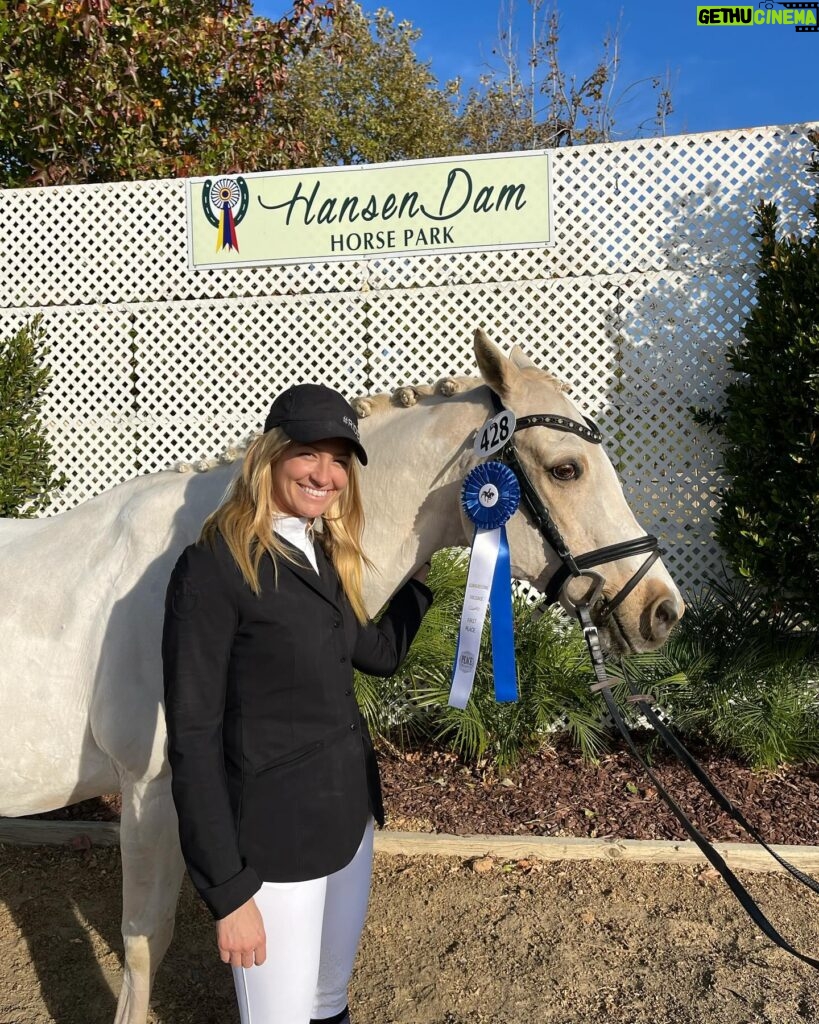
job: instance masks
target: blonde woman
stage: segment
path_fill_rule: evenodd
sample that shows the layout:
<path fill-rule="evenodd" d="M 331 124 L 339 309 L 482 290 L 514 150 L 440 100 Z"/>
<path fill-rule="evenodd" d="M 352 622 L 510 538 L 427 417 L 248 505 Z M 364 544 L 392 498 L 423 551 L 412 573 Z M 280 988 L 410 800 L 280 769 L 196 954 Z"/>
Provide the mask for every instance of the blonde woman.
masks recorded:
<path fill-rule="evenodd" d="M 216 920 L 217 943 L 222 960 L 232 966 L 242 1024 L 348 1024 L 347 986 L 368 905 L 374 820 L 383 821 L 378 771 L 369 736 L 353 694 L 353 668 L 386 676 L 397 670 L 432 600 L 424 566 L 397 592 L 377 625 L 368 620 L 361 592 L 363 514 L 357 473 L 367 461 L 353 408 L 337 393 L 321 385 L 303 384 L 289 388 L 273 402 L 263 434 L 249 446 L 241 471 L 222 505 L 206 521 L 199 541 L 184 551 L 171 576 L 166 602 L 163 654 L 170 759 L 182 849 L 190 876 Z"/>

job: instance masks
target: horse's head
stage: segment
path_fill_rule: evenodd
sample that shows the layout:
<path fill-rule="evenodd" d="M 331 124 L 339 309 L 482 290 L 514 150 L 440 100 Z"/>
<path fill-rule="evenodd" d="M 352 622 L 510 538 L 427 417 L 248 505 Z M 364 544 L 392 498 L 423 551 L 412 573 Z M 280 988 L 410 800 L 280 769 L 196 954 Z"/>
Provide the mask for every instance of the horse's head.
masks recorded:
<path fill-rule="evenodd" d="M 603 642 L 614 652 L 643 651 L 661 646 L 684 611 L 682 598 L 640 527 L 625 500 L 618 477 L 593 428 L 590 432 L 582 415 L 556 379 L 533 364 L 517 347 L 507 359 L 479 328 L 475 336 L 475 351 L 482 378 L 519 421 L 525 417 L 547 417 L 556 427 L 535 422 L 515 433 L 513 453 L 557 529 L 557 534 L 585 574 L 573 579 L 566 573 L 567 557 L 561 559 L 544 531 L 535 525 L 533 513 L 523 505 L 507 524 L 514 576 L 531 581 L 539 590 L 549 593 L 549 584 L 568 576 L 568 582 L 560 588 L 559 599 L 570 611 L 572 599 L 595 598 L 591 614 L 599 626 Z M 600 550 L 615 546 L 614 553 Z"/>

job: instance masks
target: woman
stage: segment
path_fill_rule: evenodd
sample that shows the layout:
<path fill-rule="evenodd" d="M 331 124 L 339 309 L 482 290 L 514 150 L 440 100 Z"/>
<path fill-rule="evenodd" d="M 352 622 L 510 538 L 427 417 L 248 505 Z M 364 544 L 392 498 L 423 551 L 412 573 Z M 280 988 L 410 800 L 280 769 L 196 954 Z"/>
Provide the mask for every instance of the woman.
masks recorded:
<path fill-rule="evenodd" d="M 378 773 L 369 736 L 353 695 L 353 668 L 388 676 L 398 669 L 432 599 L 423 565 L 394 597 L 377 625 L 368 621 L 361 591 L 363 514 L 356 462 L 367 464 L 354 411 L 340 395 L 321 385 L 303 384 L 289 388 L 273 402 L 263 434 L 252 443 L 225 501 L 205 523 L 199 542 L 185 549 L 173 572 L 167 593 L 163 650 L 169 752 L 182 848 L 191 879 L 216 919 L 217 941 L 222 960 L 232 965 L 242 1024 L 348 1023 L 347 986 L 366 912 L 372 856 L 373 819 L 384 823 Z"/>

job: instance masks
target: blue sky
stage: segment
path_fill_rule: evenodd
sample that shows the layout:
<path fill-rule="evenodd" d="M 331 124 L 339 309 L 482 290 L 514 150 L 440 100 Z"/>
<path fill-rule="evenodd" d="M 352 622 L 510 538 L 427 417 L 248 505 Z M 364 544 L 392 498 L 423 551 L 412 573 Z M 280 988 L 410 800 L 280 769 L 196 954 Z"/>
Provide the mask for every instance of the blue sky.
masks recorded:
<path fill-rule="evenodd" d="M 620 25 L 621 59 L 619 90 L 643 78 L 670 73 L 674 111 L 668 122 L 667 133 L 694 132 L 819 120 L 819 109 L 816 68 L 819 64 L 819 33 L 797 33 L 792 26 L 704 27 L 696 25 L 697 0 L 624 0 L 620 3 L 601 0 L 563 0 L 558 5 L 562 24 L 560 53 L 564 71 L 582 78 L 594 67 L 606 31 Z M 498 34 L 500 0 L 395 0 L 391 3 L 362 4 L 367 12 L 384 5 L 400 20 L 409 20 L 424 33 L 415 50 L 441 82 L 458 75 L 468 84 L 475 82 L 491 61 Z M 615 130 L 623 137 L 634 137 L 638 123 L 654 111 L 650 86 L 632 89 L 617 110 Z M 516 24 L 519 38 L 524 44 L 532 32 L 528 0 L 516 0 Z M 274 16 L 284 8 L 273 0 L 256 0 L 257 12 Z M 782 10 L 781 3 L 769 3 L 775 9 Z"/>

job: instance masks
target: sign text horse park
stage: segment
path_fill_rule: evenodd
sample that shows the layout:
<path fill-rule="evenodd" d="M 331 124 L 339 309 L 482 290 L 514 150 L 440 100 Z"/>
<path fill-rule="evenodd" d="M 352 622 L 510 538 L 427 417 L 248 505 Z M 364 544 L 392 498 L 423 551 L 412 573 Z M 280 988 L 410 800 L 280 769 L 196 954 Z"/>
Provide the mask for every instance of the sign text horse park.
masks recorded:
<path fill-rule="evenodd" d="M 551 242 L 550 153 L 542 150 L 533 152 L 304 170 L 192 178 L 187 181 L 189 261 L 198 270 L 219 267 L 334 260 L 413 253 L 545 246 Z"/>

